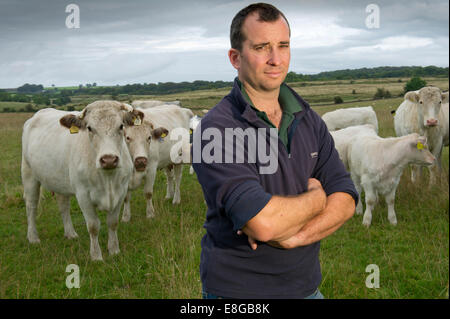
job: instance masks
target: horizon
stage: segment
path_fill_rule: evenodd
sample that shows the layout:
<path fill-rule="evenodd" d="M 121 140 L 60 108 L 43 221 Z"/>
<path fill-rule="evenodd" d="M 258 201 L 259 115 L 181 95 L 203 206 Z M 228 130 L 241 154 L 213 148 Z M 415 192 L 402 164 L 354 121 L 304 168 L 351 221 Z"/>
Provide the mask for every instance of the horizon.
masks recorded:
<path fill-rule="evenodd" d="M 85 88 L 87 84 L 91 84 L 95 83 L 97 85 L 94 87 L 107 87 L 120 86 L 133 85 L 138 84 L 143 85 L 163 83 L 167 83 L 169 82 L 177 84 L 185 82 L 192 83 L 196 81 L 202 81 L 213 82 L 218 81 L 229 82 L 233 82 L 234 78 L 228 80 L 216 80 L 210 81 L 206 80 L 198 79 L 191 81 L 181 81 L 177 82 L 173 81 L 161 82 L 153 82 L 131 83 L 126 83 L 121 85 L 117 84 L 113 85 L 104 85 L 100 84 L 96 81 L 89 83 L 84 83 L 75 84 L 71 85 L 59 86 L 53 82 L 50 86 L 46 86 L 40 83 L 31 83 L 27 82 L 22 84 L 17 87 L 9 87 L 11 88 L 0 87 L 0 90 L 14 90 L 26 84 L 33 85 L 43 85 L 44 89 L 51 88 L 58 88 L 62 88 L 79 87 L 80 84 Z M 316 75 L 327 72 L 334 72 L 352 70 L 358 70 L 366 68 L 364 66 L 363 68 L 351 69 L 344 69 L 325 71 L 320 71 L 322 72 L 308 74 L 304 73 L 300 73 L 293 71 L 288 72 L 293 72 L 297 74 L 308 75 Z M 398 68 L 419 67 L 438 67 L 434 65 L 421 66 L 415 65 L 408 66 L 402 65 L 404 66 L 378 66 L 366 69 L 372 69 L 388 67 Z M 449 68 L 448 64 L 447 66 L 439 67 L 442 68 Z M 429 77 L 434 77 L 432 76 L 423 76 L 424 78 Z M 399 78 L 395 76 L 396 77 L 385 77 L 388 78 Z M 363 79 L 369 79 L 368 77 Z"/>

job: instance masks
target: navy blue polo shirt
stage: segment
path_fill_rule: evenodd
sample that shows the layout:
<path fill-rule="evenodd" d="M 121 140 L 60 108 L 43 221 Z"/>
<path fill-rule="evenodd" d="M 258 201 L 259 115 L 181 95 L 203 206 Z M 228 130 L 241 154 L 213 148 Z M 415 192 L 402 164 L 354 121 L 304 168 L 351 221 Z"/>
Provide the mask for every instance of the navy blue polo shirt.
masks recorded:
<path fill-rule="evenodd" d="M 254 252 L 249 246 L 246 235 L 237 236 L 236 230 L 240 229 L 266 205 L 273 195 L 287 196 L 300 194 L 307 191 L 308 179 L 315 178 L 320 181 L 327 195 L 337 192 L 347 192 L 357 202 L 358 194 L 348 173 L 345 169 L 334 146 L 334 142 L 323 121 L 297 93 L 287 86 L 301 105 L 301 111 L 293 113 L 294 118 L 287 131 L 288 138 L 287 146 L 277 137 L 277 169 L 271 174 L 261 174 L 261 168 L 266 164 L 258 158 L 251 160 L 249 141 L 244 139 L 244 161 L 225 162 L 226 152 L 225 147 L 219 147 L 226 145 L 225 137 L 227 129 L 251 130 L 267 129 L 267 134 L 263 140 L 268 151 L 273 140 L 269 138 L 269 125 L 256 114 L 255 110 L 243 96 L 236 78 L 232 91 L 204 116 L 198 129 L 194 132 L 193 152 L 203 152 L 214 155 L 214 161 L 202 157 L 200 162 L 195 163 L 195 153 L 193 166 L 202 188 L 207 205 L 206 219 L 204 226 L 206 233 L 201 242 L 202 249 L 200 267 L 200 274 L 204 289 L 211 294 L 234 298 L 303 298 L 313 293 L 319 286 L 321 279 L 319 256 L 320 242 L 288 250 L 275 248 L 261 241 Z M 210 147 L 214 138 L 223 140 L 214 142 L 214 147 Z"/>

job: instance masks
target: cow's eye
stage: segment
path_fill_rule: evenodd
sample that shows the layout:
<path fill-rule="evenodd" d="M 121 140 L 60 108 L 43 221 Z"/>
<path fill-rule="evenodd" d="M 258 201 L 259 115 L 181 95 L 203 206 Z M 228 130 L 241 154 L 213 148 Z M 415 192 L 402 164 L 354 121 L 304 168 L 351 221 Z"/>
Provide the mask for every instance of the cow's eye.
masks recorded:
<path fill-rule="evenodd" d="M 128 136 L 126 136 L 126 139 L 127 141 L 131 141 L 131 138 Z"/>
<path fill-rule="evenodd" d="M 419 101 L 420 104 L 423 104 L 423 101 Z"/>
<path fill-rule="evenodd" d="M 87 129 L 90 131 L 88 132 L 92 132 L 92 128 L 89 126 L 87 126 Z"/>
<path fill-rule="evenodd" d="M 122 123 L 119 128 L 119 130 L 122 130 L 124 126 L 123 125 Z"/>
<path fill-rule="evenodd" d="M 152 138 L 151 135 L 150 135 L 147 140 L 150 142 Z"/>

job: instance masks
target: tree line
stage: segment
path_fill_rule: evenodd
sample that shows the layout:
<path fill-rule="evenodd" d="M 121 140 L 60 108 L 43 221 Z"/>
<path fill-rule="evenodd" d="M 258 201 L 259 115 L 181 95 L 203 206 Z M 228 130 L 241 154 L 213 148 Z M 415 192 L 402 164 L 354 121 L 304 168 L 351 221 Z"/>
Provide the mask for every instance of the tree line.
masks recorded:
<path fill-rule="evenodd" d="M 42 85 L 26 84 L 20 87 L 14 92 L 8 92 L 0 90 L 0 101 L 33 102 L 37 104 L 53 104 L 62 105 L 70 103 L 70 96 L 77 95 L 110 95 L 114 98 L 121 94 L 132 95 L 155 95 L 179 93 L 200 90 L 217 89 L 231 87 L 234 82 L 228 81 L 204 81 L 199 80 L 191 82 L 166 82 L 135 84 L 129 84 L 121 86 L 99 86 L 95 83 L 91 85 L 80 85 L 75 89 L 58 89 L 54 87 L 46 91 Z M 384 67 L 351 69 L 323 72 L 316 74 L 304 74 L 292 72 L 287 73 L 286 82 L 318 81 L 325 80 L 349 80 L 379 78 L 425 77 L 449 77 L 449 67 L 425 66 L 427 67 L 415 66 L 391 67 L 385 66 Z"/>

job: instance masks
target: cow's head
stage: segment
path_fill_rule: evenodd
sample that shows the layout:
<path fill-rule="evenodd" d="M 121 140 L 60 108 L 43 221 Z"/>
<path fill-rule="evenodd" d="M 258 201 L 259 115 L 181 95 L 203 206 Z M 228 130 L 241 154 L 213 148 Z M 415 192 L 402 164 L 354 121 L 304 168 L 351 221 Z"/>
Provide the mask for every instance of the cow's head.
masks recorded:
<path fill-rule="evenodd" d="M 431 165 L 435 162 L 435 157 L 429 150 L 427 142 L 427 138 L 424 136 L 420 136 L 416 133 L 408 135 L 410 149 L 409 155 L 410 159 L 410 163 L 418 165 L 426 166 Z"/>
<path fill-rule="evenodd" d="M 125 133 L 125 137 L 128 148 L 134 164 L 135 170 L 141 172 L 145 171 L 148 163 L 148 160 L 150 143 L 159 143 L 158 139 L 166 137 L 168 133 L 168 130 L 162 127 L 159 127 L 155 129 L 152 123 L 148 121 L 144 121 L 141 126 L 131 126 L 126 128 Z"/>
<path fill-rule="evenodd" d="M 70 114 L 66 115 L 60 119 L 60 124 L 69 129 L 71 133 L 87 134 L 89 139 L 88 147 L 96 154 L 96 167 L 103 169 L 113 169 L 121 166 L 121 153 L 126 152 L 124 140 L 124 129 L 131 126 L 140 125 L 143 120 L 144 114 L 137 110 L 126 104 L 115 101 L 97 101 L 90 104 L 79 114 Z"/>
<path fill-rule="evenodd" d="M 435 87 L 425 87 L 417 91 L 410 91 L 405 94 L 405 99 L 418 104 L 418 109 L 419 119 L 423 126 L 428 127 L 432 127 L 438 125 L 438 120 L 442 102 L 443 103 L 448 102 L 448 93 L 442 93 L 439 88 Z"/>

